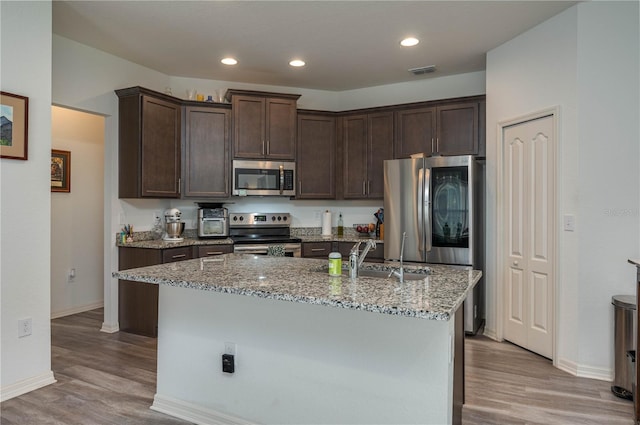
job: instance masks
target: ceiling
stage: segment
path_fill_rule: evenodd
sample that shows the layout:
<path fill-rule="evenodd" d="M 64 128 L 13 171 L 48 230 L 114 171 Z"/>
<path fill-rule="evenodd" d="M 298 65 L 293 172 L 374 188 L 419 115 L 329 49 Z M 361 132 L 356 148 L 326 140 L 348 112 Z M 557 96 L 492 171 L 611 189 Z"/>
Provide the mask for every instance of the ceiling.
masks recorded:
<path fill-rule="evenodd" d="M 53 29 L 54 33 L 172 76 L 339 91 L 485 70 L 485 53 L 577 3 L 573 1 L 230 1 L 53 1 Z M 430 65 L 437 66 L 435 73 L 416 76 L 406 70 Z M 419 37 L 420 43 L 414 47 L 401 47 L 398 42 L 406 36 Z M 234 67 L 219 63 L 224 56 L 233 56 L 240 62 Z M 294 68 L 287 64 L 293 57 L 306 61 L 306 67 Z"/>

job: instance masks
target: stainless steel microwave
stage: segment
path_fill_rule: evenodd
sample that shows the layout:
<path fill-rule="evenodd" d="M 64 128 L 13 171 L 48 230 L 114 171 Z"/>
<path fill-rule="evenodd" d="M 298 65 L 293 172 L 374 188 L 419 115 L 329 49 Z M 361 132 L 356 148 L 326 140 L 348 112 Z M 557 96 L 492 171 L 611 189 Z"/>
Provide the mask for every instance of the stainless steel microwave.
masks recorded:
<path fill-rule="evenodd" d="M 233 160 L 233 178 L 232 195 L 239 196 L 295 196 L 295 162 L 291 161 L 272 161 L 250 160 Z"/>

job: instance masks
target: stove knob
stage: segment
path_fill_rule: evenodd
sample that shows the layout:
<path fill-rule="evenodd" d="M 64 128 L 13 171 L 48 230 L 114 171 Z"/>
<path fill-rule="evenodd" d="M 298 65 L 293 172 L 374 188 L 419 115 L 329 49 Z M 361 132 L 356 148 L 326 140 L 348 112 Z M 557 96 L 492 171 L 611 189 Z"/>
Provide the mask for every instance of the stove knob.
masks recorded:
<path fill-rule="evenodd" d="M 275 215 L 274 217 L 273 215 L 271 218 L 272 221 L 275 221 L 276 219 Z"/>
<path fill-rule="evenodd" d="M 242 217 L 241 215 L 239 218 L 240 221 L 243 221 L 244 219 L 243 215 Z"/>
<path fill-rule="evenodd" d="M 281 221 L 282 219 L 281 215 L 280 217 L 279 215 L 277 218 L 278 221 Z"/>
<path fill-rule="evenodd" d="M 287 221 L 287 216 L 283 216 L 285 217 L 282 217 L 283 221 Z"/>
<path fill-rule="evenodd" d="M 233 216 L 233 221 L 237 221 L 238 219 L 238 217 L 237 216 Z"/>

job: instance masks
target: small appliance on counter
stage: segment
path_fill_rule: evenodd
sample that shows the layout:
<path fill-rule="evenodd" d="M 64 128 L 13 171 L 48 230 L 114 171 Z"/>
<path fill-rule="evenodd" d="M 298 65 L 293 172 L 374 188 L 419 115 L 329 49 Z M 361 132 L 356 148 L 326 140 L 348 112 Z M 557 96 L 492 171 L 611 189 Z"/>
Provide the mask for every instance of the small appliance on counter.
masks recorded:
<path fill-rule="evenodd" d="M 222 203 L 198 203 L 197 219 L 198 235 L 199 238 L 225 238 L 229 236 L 229 217 L 227 208 L 222 207 Z"/>
<path fill-rule="evenodd" d="M 165 210 L 164 214 L 165 224 L 165 233 L 162 240 L 169 242 L 181 242 L 185 239 L 182 236 L 185 227 L 185 223 L 181 221 L 181 212 L 176 208 Z"/>

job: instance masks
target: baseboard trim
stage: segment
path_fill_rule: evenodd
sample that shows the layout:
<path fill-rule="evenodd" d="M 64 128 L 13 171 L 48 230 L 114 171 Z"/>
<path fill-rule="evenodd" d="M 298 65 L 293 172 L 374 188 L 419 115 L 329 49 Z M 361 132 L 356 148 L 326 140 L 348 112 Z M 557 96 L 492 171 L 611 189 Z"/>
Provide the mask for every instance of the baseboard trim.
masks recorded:
<path fill-rule="evenodd" d="M 584 365 L 581 365 L 569 360 L 560 358 L 557 362 L 556 367 L 566 372 L 578 377 L 593 379 L 610 382 L 613 380 L 614 374 L 612 370 L 607 368 L 601 368 Z"/>
<path fill-rule="evenodd" d="M 51 313 L 51 319 L 55 319 L 59 318 L 92 310 L 104 307 L 104 302 L 102 301 L 84 305 L 63 310 Z"/>
<path fill-rule="evenodd" d="M 103 332 L 108 333 L 112 333 L 119 332 L 119 323 L 117 323 L 114 325 L 110 325 L 104 322 L 103 321 L 100 331 Z"/>
<path fill-rule="evenodd" d="M 220 412 L 174 398 L 156 394 L 151 408 L 153 410 L 162 413 L 200 425 L 253 425 L 255 423 Z"/>
<path fill-rule="evenodd" d="M 498 339 L 496 331 L 493 329 L 489 329 L 485 327 L 484 332 L 483 330 L 483 335 L 493 340 L 498 342 L 502 342 L 502 341 Z"/>
<path fill-rule="evenodd" d="M 42 374 L 34 376 L 7 386 L 0 389 L 0 401 L 3 402 L 10 399 L 57 382 L 52 371 L 49 371 Z"/>

